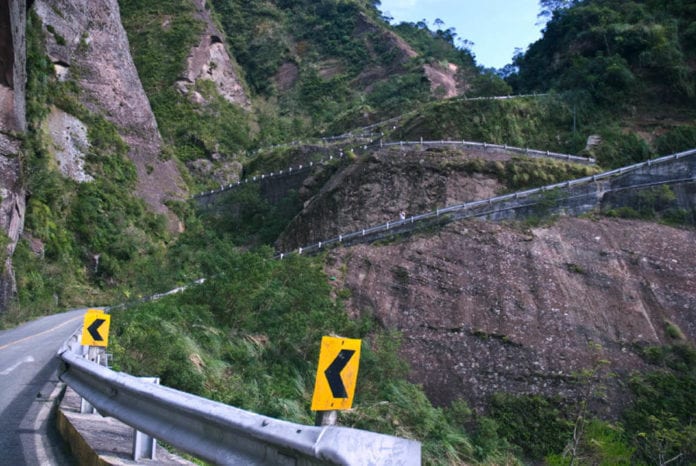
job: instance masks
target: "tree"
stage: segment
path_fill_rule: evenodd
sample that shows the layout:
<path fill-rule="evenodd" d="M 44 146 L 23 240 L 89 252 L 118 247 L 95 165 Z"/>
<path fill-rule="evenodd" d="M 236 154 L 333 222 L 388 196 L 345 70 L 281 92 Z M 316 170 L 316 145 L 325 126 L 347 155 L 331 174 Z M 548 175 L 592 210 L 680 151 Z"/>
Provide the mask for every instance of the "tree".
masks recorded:
<path fill-rule="evenodd" d="M 576 0 L 540 0 L 540 4 L 541 10 L 538 16 L 539 18 L 543 18 L 550 19 L 553 15 L 554 12 L 565 9 L 569 8 L 578 2 Z"/>

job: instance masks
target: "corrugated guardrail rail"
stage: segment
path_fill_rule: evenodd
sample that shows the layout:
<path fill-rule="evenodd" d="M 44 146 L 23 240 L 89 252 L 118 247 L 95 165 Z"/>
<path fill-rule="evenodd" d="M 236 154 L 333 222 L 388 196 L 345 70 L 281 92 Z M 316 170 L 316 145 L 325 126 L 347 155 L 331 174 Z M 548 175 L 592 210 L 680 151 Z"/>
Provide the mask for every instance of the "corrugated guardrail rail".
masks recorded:
<path fill-rule="evenodd" d="M 342 465 L 421 465 L 420 442 L 361 430 L 334 426 L 315 427 L 297 424 L 260 415 L 163 386 L 142 381 L 128 374 L 113 371 L 84 358 L 84 348 L 79 343 L 81 328 L 61 348 L 58 355 L 65 367 L 60 378 L 104 415 L 111 416 L 132 427 L 153 437 L 164 441 L 196 457 L 216 464 L 293 465 L 337 464 Z"/>

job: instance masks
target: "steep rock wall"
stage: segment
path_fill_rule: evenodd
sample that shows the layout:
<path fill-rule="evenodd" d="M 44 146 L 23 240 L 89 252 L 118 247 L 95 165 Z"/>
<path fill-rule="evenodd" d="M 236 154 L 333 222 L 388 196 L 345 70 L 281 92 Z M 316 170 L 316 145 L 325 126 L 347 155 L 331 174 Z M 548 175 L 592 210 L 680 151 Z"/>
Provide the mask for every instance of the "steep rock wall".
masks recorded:
<path fill-rule="evenodd" d="M 24 225 L 25 211 L 25 192 L 21 177 L 21 164 L 19 156 L 22 144 L 16 135 L 25 131 L 26 127 L 25 105 L 26 61 L 25 32 L 26 28 L 26 0 L 11 0 L 0 3 L 0 233 L 5 236 L 0 243 L 0 265 L 2 269 L 0 275 L 0 313 L 5 309 L 16 292 L 16 285 L 12 262 L 12 256 Z"/>
<path fill-rule="evenodd" d="M 696 256 L 692 253 L 696 232 L 640 221 L 563 218 L 553 225 L 529 230 L 473 220 L 458 222 L 433 235 L 414 237 L 384 246 L 357 246 L 347 249 L 336 249 L 329 254 L 327 272 L 336 278 L 335 287 L 351 290 L 347 308 L 354 315 L 373 316 L 386 328 L 398 330 L 404 335 L 402 353 L 411 364 L 413 381 L 423 384 L 430 398 L 441 406 L 461 397 L 479 408 L 493 392 L 504 392 L 557 395 L 573 399 L 580 389 L 572 374 L 592 365 L 594 356 L 590 342 L 602 344 L 601 357 L 610 361 L 610 370 L 624 377 L 634 370 L 646 367 L 639 355 L 639 346 L 672 342 L 665 328 L 670 323 L 679 327 L 689 341 L 696 341 Z M 610 412 L 626 401 L 619 378 L 609 382 L 609 401 L 600 407 Z"/>
<path fill-rule="evenodd" d="M 102 115 L 117 126 L 122 137 L 129 147 L 129 157 L 134 162 L 138 176 L 137 192 L 155 212 L 168 214 L 171 229 L 181 228 L 178 220 L 163 203 L 169 199 L 183 199 L 186 194 L 185 185 L 174 161 L 161 159 L 162 142 L 153 113 L 140 81 L 130 53 L 127 37 L 120 20 L 120 14 L 117 0 L 36 0 L 34 7 L 46 28 L 47 48 L 48 55 L 59 68 L 62 75 L 77 82 L 81 90 L 82 103 L 91 111 Z"/>

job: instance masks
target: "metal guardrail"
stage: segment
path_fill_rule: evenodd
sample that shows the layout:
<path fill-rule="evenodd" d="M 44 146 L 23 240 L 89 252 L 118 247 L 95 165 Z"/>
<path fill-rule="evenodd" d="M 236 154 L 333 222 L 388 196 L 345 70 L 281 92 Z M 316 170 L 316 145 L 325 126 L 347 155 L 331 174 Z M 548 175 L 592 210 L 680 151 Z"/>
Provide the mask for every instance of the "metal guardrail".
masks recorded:
<path fill-rule="evenodd" d="M 555 184 L 476 201 L 440 208 L 433 211 L 369 227 L 312 244 L 304 246 L 292 251 L 277 254 L 275 258 L 281 259 L 292 254 L 309 254 L 317 252 L 327 247 L 364 238 L 368 238 L 375 233 L 386 232 L 398 228 L 402 228 L 408 225 L 435 219 L 445 214 L 465 212 L 486 205 L 491 206 L 509 201 L 517 201 L 538 194 L 554 190 L 579 186 L 597 182 L 621 175 L 644 168 L 665 163 L 685 157 L 696 155 L 696 148 L 686 151 L 670 155 L 590 176 Z M 460 219 L 478 215 L 481 213 L 472 213 L 472 215 L 459 215 Z M 494 208 L 486 213 L 487 215 L 495 212 Z M 622 187 L 616 190 L 622 190 L 627 188 Z M 528 206 L 536 203 L 531 203 L 523 206 Z M 689 180 L 678 180 L 683 182 Z"/>
<path fill-rule="evenodd" d="M 380 465 L 389 464 L 409 466 L 421 465 L 421 447 L 420 442 L 351 428 L 331 426 L 316 427 L 297 424 L 260 415 L 166 387 L 146 382 L 127 374 L 113 371 L 84 358 L 84 349 L 79 342 L 80 329 L 60 348 L 59 355 L 65 366 L 60 378 L 98 410 L 99 414 L 111 416 L 132 427 L 153 437 L 164 441 L 196 457 L 216 464 L 295 465 L 333 464 L 346 465 Z"/>
<path fill-rule="evenodd" d="M 384 142 L 380 139 L 379 146 L 375 143 L 347 149 L 345 150 L 367 150 L 367 148 L 380 147 L 434 146 L 459 146 L 487 150 L 497 150 L 519 154 L 534 158 L 548 158 L 589 165 L 595 164 L 595 159 L 566 154 L 505 145 L 490 144 L 483 142 L 475 142 L 462 140 L 412 141 Z M 270 179 L 275 179 L 303 172 L 315 166 L 329 163 L 335 160 L 342 160 L 345 156 L 344 151 L 340 150 L 338 155 L 331 155 L 316 162 L 312 161 L 307 164 L 290 167 L 286 169 L 249 177 L 216 189 L 203 192 L 193 195 L 192 200 L 218 194 L 247 184 Z"/>
<path fill-rule="evenodd" d="M 444 140 L 426 141 L 423 140 L 419 141 L 408 141 L 380 143 L 380 147 L 405 146 L 421 145 L 426 146 L 461 146 L 486 150 L 490 149 L 518 153 L 529 157 L 540 158 L 550 158 L 577 163 L 591 165 L 596 163 L 596 159 L 567 154 L 523 148 L 505 145 L 501 145 L 467 141 L 463 140 L 459 141 L 453 140 Z"/>

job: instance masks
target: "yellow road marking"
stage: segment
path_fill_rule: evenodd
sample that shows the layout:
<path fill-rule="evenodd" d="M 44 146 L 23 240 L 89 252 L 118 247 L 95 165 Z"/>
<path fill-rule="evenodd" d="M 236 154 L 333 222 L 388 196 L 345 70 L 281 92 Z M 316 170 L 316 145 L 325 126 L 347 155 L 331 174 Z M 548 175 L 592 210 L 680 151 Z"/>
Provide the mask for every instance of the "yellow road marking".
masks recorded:
<path fill-rule="evenodd" d="M 57 330 L 72 322 L 79 319 L 83 319 L 83 316 L 78 316 L 73 318 L 57 326 L 39 333 L 25 337 L 21 339 L 7 343 L 7 344 L 0 346 L 0 351 L 9 347 L 25 341 Z"/>

